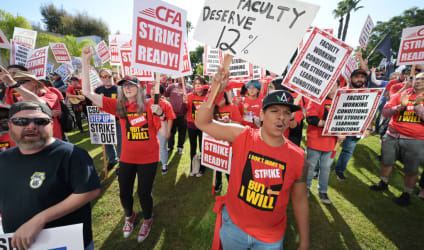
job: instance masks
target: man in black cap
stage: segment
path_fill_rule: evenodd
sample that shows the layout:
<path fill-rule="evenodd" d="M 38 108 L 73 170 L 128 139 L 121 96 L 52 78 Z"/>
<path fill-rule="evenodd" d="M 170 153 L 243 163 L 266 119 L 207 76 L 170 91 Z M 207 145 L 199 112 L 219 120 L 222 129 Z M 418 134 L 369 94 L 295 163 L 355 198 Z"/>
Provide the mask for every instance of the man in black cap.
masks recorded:
<path fill-rule="evenodd" d="M 335 172 L 338 179 L 343 181 L 346 180 L 344 173 L 346 169 L 348 161 L 349 161 L 353 154 L 356 146 L 361 137 L 359 136 L 347 136 L 344 140 L 342 144 L 342 149 L 335 167 Z M 349 86 L 350 89 L 354 89 L 365 88 L 367 81 L 367 74 L 365 70 L 361 69 L 356 69 L 351 74 Z M 363 137 L 368 137 L 371 133 L 371 129 L 369 127 Z"/>
<path fill-rule="evenodd" d="M 201 106 L 197 114 L 195 123 L 198 128 L 217 139 L 231 142 L 234 157 L 231 163 L 231 172 L 226 196 L 218 197 L 215 206 L 214 211 L 218 213 L 213 248 L 220 244 L 226 249 L 258 249 L 265 248 L 282 249 L 287 219 L 286 210 L 290 194 L 300 235 L 300 244 L 299 249 L 307 249 L 309 245 L 309 214 L 306 181 L 307 166 L 304 166 L 305 160 L 304 151 L 283 136 L 292 117 L 292 112 L 299 110 L 299 106 L 293 104 L 293 98 L 289 92 L 280 90 L 269 93 L 263 100 L 262 109 L 259 116 L 261 123 L 261 127 L 257 129 L 232 123 L 223 123 L 213 120 L 213 107 L 208 106 L 210 100 Z M 223 92 L 228 82 L 228 71 L 220 68 L 212 80 L 212 92 L 221 85 L 216 103 L 222 98 Z"/>
<path fill-rule="evenodd" d="M 9 113 L 9 134 L 17 146 L 0 153 L 0 210 L 2 214 L 2 221 L 4 232 L 9 233 L 15 232 L 12 238 L 12 247 L 20 249 L 28 249 L 34 241 L 41 229 L 83 223 L 84 249 L 94 249 L 92 237 L 90 201 L 97 197 L 100 193 L 100 183 L 92 160 L 86 151 L 72 144 L 53 138 L 52 119 L 52 113 L 46 104 L 33 101 L 22 101 L 11 106 Z"/>
<path fill-rule="evenodd" d="M 66 96 L 67 83 L 66 85 L 64 81 L 63 81 L 61 76 L 57 73 L 55 72 L 51 74 L 51 76 L 54 82 L 53 81 L 53 86 L 61 92 L 63 96 Z"/>

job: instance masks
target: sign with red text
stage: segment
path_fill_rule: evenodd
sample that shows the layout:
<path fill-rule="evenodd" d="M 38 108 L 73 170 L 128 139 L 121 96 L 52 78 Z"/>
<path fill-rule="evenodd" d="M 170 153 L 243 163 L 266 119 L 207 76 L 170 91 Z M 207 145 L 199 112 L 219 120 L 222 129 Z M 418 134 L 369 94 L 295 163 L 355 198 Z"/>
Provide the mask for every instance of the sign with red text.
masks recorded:
<path fill-rule="evenodd" d="M 121 61 L 122 75 L 125 76 L 129 75 L 137 77 L 140 81 L 153 81 L 154 79 L 153 73 L 151 71 L 143 70 L 136 68 L 133 67 L 131 59 L 132 53 L 132 48 L 130 47 L 125 46 L 120 48 L 120 55 Z"/>
<path fill-rule="evenodd" d="M 324 136 L 347 136 L 362 135 L 366 130 L 372 121 L 383 91 L 384 93 L 384 88 L 374 88 L 372 89 L 365 88 L 361 89 L 338 89 L 334 97 L 322 134 Z"/>
<path fill-rule="evenodd" d="M 306 30 L 310 26 L 318 11 L 320 6 L 295 0 L 244 1 L 236 0 L 206 0 L 198 21 L 195 27 L 194 39 L 241 59 L 245 60 L 253 64 L 258 65 L 272 72 L 282 73 L 293 55 Z"/>
<path fill-rule="evenodd" d="M 179 74 L 172 76 L 175 78 L 191 75 L 193 72 L 191 66 L 191 64 L 189 52 L 187 46 L 187 39 L 185 43 L 184 41 L 184 51 L 183 56 L 182 58 L 183 62 L 181 65 L 182 68 L 181 69 Z"/>
<path fill-rule="evenodd" d="M 95 46 L 96 53 L 98 54 L 103 64 L 109 61 L 110 60 L 110 56 L 109 49 L 107 45 L 103 39 L 102 41 Z"/>
<path fill-rule="evenodd" d="M 262 67 L 255 65 L 250 66 L 252 67 L 253 71 L 253 79 L 258 80 L 264 80 L 266 77 L 266 73 L 265 69 L 261 68 Z"/>
<path fill-rule="evenodd" d="M 399 48 L 398 56 L 397 61 L 397 65 L 403 65 L 424 64 L 424 25 L 421 26 L 411 27 L 403 29 L 401 42 Z"/>
<path fill-rule="evenodd" d="M 329 34 L 318 29 L 314 28 L 307 42 L 298 55 L 286 76 L 282 84 L 317 103 L 322 103 L 338 78 L 345 64 L 353 49 L 343 42 L 335 38 Z"/>
<path fill-rule="evenodd" d="M 226 173 L 230 175 L 231 168 L 232 152 L 232 148 L 228 141 L 217 140 L 209 135 L 203 132 L 202 139 L 202 147 L 201 160 L 201 164 L 217 171 Z"/>
<path fill-rule="evenodd" d="M 101 111 L 95 106 L 87 106 L 87 110 L 91 143 L 92 144 L 117 144 L 116 124 L 114 115 Z"/>
<path fill-rule="evenodd" d="M 307 29 L 305 35 L 304 34 L 303 38 L 299 44 L 298 49 L 299 52 L 301 50 L 311 34 L 313 29 Z M 331 35 L 333 35 L 333 29 L 320 29 L 323 31 Z"/>
<path fill-rule="evenodd" d="M 360 46 L 365 50 L 366 48 L 370 37 L 373 29 L 374 28 L 374 24 L 370 16 L 368 14 L 368 16 L 365 23 L 363 27 L 360 35 L 359 42 Z"/>
<path fill-rule="evenodd" d="M 130 41 L 131 39 L 131 35 L 127 34 L 117 34 L 113 35 L 110 35 L 109 38 L 109 42 L 110 58 L 111 56 L 110 63 L 111 65 L 116 66 L 120 65 L 121 60 L 120 58 L 119 47 L 123 44 Z"/>
<path fill-rule="evenodd" d="M 351 74 L 354 70 L 358 69 L 358 64 L 355 58 L 351 55 L 348 59 L 346 63 L 344 69 L 343 67 L 342 76 L 347 80 L 345 81 L 349 81 Z"/>
<path fill-rule="evenodd" d="M 135 68 L 173 75 L 178 75 L 181 69 L 184 46 L 184 39 L 186 32 L 186 11 L 180 8 L 159 0 L 153 1 L 138 1 L 134 0 L 134 5 L 132 59 L 133 67 Z"/>
<path fill-rule="evenodd" d="M 49 43 L 50 46 L 52 50 L 54 56 L 57 63 L 61 63 L 72 64 L 72 60 L 70 55 L 64 43 Z"/>
<path fill-rule="evenodd" d="M 14 30 L 13 37 L 12 39 L 21 45 L 28 48 L 33 49 L 35 48 L 37 33 L 37 31 L 25 29 L 23 28 L 15 27 Z"/>
<path fill-rule="evenodd" d="M 64 250 L 68 249 L 77 250 L 84 250 L 83 231 L 83 223 L 77 224 L 51 228 L 41 230 L 37 236 L 29 249 L 30 250 Z M 0 249 L 7 250 L 13 250 L 17 248 L 11 248 L 11 244 L 13 233 L 0 235 Z"/>
<path fill-rule="evenodd" d="M 29 53 L 32 49 L 29 48 L 21 45 L 16 42 L 17 41 L 11 40 L 10 60 L 10 65 L 15 64 L 25 66 L 28 56 Z"/>
<path fill-rule="evenodd" d="M 37 79 L 45 79 L 47 75 L 47 65 L 48 53 L 49 47 L 48 46 L 32 50 L 28 55 L 28 57 L 25 66 L 28 70 L 28 71 L 34 73 Z"/>
<path fill-rule="evenodd" d="M 220 67 L 223 62 L 223 56 L 222 52 L 218 49 L 213 48 L 210 46 L 206 45 L 204 46 L 203 63 L 203 75 L 207 75 L 212 76 L 216 73 L 217 73 L 218 67 Z"/>
<path fill-rule="evenodd" d="M 0 28 L 0 48 L 9 49 L 10 49 L 10 42 L 9 44 L 8 40 Z"/>
<path fill-rule="evenodd" d="M 98 73 L 94 67 L 90 66 L 89 73 L 90 82 L 92 89 L 94 89 L 101 85 L 102 83 L 101 81 Z"/>

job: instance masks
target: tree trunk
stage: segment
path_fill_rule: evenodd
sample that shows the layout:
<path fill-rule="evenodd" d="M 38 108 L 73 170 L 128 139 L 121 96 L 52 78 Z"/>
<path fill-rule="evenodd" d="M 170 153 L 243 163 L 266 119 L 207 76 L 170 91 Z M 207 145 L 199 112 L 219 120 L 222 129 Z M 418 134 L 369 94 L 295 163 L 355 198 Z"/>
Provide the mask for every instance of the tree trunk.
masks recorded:
<path fill-rule="evenodd" d="M 349 24 L 350 16 L 350 12 L 348 12 L 346 16 L 345 25 L 344 24 L 343 34 L 342 41 L 345 41 L 346 37 Z"/>
<path fill-rule="evenodd" d="M 343 16 L 339 19 L 338 34 L 337 38 L 340 39 L 341 39 L 343 26 Z"/>

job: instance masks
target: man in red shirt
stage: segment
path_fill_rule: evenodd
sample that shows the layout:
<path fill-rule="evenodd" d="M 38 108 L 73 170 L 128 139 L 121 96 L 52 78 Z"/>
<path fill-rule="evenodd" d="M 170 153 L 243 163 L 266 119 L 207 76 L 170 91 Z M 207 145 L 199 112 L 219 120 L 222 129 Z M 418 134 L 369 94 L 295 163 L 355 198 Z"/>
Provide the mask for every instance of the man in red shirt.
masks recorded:
<path fill-rule="evenodd" d="M 287 91 L 274 91 L 266 96 L 263 101 L 259 117 L 262 124 L 260 130 L 232 123 L 224 123 L 217 121 L 213 121 L 213 112 L 214 108 L 207 105 L 211 100 L 199 108 L 195 123 L 198 128 L 219 140 L 225 140 L 232 143 L 234 157 L 231 164 L 231 171 L 227 194 L 223 196 L 218 196 L 214 211 L 218 213 L 214 240 L 212 249 L 218 249 L 221 243 L 224 249 L 282 249 L 287 217 L 286 210 L 290 194 L 300 235 L 300 245 L 298 249 L 307 249 L 309 245 L 309 212 L 306 185 L 306 175 L 307 167 L 304 167 L 304 151 L 283 136 L 293 113 L 301 108 L 293 103 L 293 97 Z M 220 92 L 224 91 L 228 81 L 229 72 L 220 68 L 212 80 L 212 92 L 221 85 Z"/>
<path fill-rule="evenodd" d="M 8 125 L 9 109 L 10 109 L 9 105 L 5 104 L 0 104 L 0 152 L 2 152 L 8 149 L 15 146 L 15 144 L 13 141 L 10 137 L 8 131 L 9 127 Z"/>
<path fill-rule="evenodd" d="M 405 176 L 404 179 L 404 189 L 402 195 L 394 200 L 398 205 L 405 206 L 410 205 L 410 196 L 415 186 L 418 179 L 418 168 L 424 161 L 424 109 L 423 105 L 424 97 L 424 73 L 419 73 L 413 83 L 413 87 L 395 95 L 385 107 L 382 112 L 383 116 L 388 117 L 392 117 L 390 121 L 388 129 L 382 141 L 382 158 L 380 182 L 370 187 L 372 190 L 379 191 L 388 189 L 388 180 L 393 166 L 397 160 L 401 160 L 404 165 Z"/>

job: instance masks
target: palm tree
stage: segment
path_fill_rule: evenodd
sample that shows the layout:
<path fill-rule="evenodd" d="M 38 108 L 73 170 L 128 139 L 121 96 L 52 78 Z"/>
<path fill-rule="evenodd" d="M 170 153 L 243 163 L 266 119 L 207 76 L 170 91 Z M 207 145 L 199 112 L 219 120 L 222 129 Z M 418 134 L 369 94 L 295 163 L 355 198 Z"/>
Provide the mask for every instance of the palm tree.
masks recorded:
<path fill-rule="evenodd" d="M 337 37 L 339 39 L 341 39 L 342 34 L 343 24 L 345 12 L 345 6 L 343 1 L 339 2 L 338 1 L 337 8 L 333 10 L 333 14 L 335 18 L 339 18 L 338 34 Z"/>
<path fill-rule="evenodd" d="M 358 6 L 358 5 L 361 0 L 345 0 L 344 2 L 346 10 L 345 8 L 346 14 L 345 26 L 344 24 L 343 35 L 342 40 L 345 41 L 349 24 L 350 19 L 350 15 L 351 11 L 355 12 L 361 8 L 365 7 L 363 6 Z"/>
<path fill-rule="evenodd" d="M 93 41 L 85 39 L 78 42 L 77 43 L 77 39 L 73 36 L 71 35 L 67 35 L 65 36 L 65 40 L 64 42 L 67 48 L 70 55 L 73 56 L 77 57 L 81 56 L 82 50 L 82 49 L 88 45 L 90 45 L 94 46 L 95 44 Z"/>

